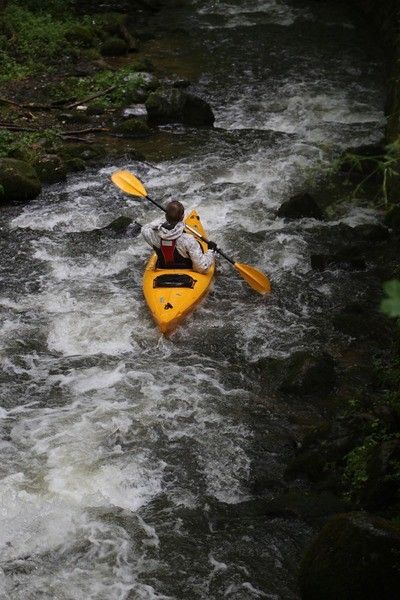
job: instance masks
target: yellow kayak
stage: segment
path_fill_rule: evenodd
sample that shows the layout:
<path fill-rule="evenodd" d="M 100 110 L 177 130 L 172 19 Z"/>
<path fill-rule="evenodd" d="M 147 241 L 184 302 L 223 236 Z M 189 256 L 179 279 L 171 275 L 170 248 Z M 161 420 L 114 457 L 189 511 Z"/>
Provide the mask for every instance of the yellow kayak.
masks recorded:
<path fill-rule="evenodd" d="M 195 307 L 206 294 L 214 276 L 215 266 L 211 267 L 208 273 L 202 274 L 186 268 L 181 269 L 157 268 L 157 254 L 153 253 L 144 271 L 143 284 L 144 297 L 152 315 L 162 333 L 167 334 L 172 332 Z M 200 236 L 207 237 L 197 211 L 192 211 L 185 221 L 187 225 L 199 232 Z M 207 247 L 206 243 L 199 241 L 205 253 Z"/>

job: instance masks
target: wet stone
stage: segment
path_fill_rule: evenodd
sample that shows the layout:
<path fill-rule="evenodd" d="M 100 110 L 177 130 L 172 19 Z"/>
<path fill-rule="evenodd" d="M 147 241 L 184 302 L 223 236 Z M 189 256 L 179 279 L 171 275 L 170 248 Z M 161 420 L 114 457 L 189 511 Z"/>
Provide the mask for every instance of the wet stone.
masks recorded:
<path fill-rule="evenodd" d="M 400 586 L 400 528 L 389 521 L 364 513 L 346 513 L 332 518 L 324 527 L 309 549 L 302 562 L 299 580 L 302 600 L 335 600 L 347 598 L 353 600 L 396 600 Z"/>
<path fill-rule="evenodd" d="M 324 217 L 323 212 L 313 197 L 307 193 L 303 193 L 294 196 L 282 204 L 277 213 L 277 216 L 283 218 L 290 219 L 313 218 L 321 221 Z"/>

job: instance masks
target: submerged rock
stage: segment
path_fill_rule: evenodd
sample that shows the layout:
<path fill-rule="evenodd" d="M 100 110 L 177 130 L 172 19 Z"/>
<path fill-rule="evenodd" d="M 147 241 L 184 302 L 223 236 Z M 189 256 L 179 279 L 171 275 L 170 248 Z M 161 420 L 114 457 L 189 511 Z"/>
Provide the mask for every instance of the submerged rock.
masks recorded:
<path fill-rule="evenodd" d="M 15 202 L 25 202 L 35 198 L 41 191 L 41 184 L 36 171 L 31 165 L 23 161 L 11 158 L 2 158 L 0 161 L 0 184 L 4 192 L 0 200 L 3 204 Z"/>
<path fill-rule="evenodd" d="M 394 600 L 399 597 L 400 581 L 400 528 L 389 521 L 363 513 L 348 513 L 335 516 L 326 524 L 305 555 L 301 567 L 299 582 L 302 600 L 336 600 L 340 599 L 363 600 Z"/>
<path fill-rule="evenodd" d="M 300 394 L 310 394 L 317 393 L 322 394 L 327 393 L 332 390 L 335 382 L 335 364 L 333 359 L 329 354 L 325 353 L 319 356 L 315 356 L 305 352 L 296 352 L 290 359 L 286 377 L 280 386 L 280 390 L 287 393 Z"/>
<path fill-rule="evenodd" d="M 302 193 L 294 196 L 282 204 L 277 213 L 278 217 L 289 219 L 312 218 L 319 220 L 324 219 L 324 213 L 312 196 L 307 193 Z"/>
<path fill-rule="evenodd" d="M 178 88 L 160 87 L 149 95 L 146 101 L 146 107 L 150 118 L 155 121 L 160 123 L 175 122 L 181 122 L 190 126 L 212 126 L 214 122 L 215 118 L 210 105 L 204 100 L 192 94 L 190 94 Z"/>
<path fill-rule="evenodd" d="M 117 234 L 125 234 L 128 230 L 128 229 L 132 224 L 132 219 L 126 216 L 120 216 L 113 221 L 107 226 L 101 228 L 102 231 L 109 231 L 113 232 Z"/>

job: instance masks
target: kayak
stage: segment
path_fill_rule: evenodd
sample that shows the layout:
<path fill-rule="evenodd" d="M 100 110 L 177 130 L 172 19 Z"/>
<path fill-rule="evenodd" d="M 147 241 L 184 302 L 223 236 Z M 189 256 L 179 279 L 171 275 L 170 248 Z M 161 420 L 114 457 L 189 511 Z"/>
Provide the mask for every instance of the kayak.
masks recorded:
<path fill-rule="evenodd" d="M 143 291 L 146 302 L 153 317 L 163 334 L 169 334 L 178 327 L 187 315 L 191 313 L 207 292 L 214 277 L 215 266 L 213 264 L 207 274 L 202 274 L 186 268 L 157 268 L 157 254 L 153 253 L 145 268 L 143 279 Z M 201 236 L 207 237 L 197 211 L 192 211 L 185 220 L 186 224 L 197 231 Z M 204 252 L 207 250 L 207 244 L 199 240 Z"/>

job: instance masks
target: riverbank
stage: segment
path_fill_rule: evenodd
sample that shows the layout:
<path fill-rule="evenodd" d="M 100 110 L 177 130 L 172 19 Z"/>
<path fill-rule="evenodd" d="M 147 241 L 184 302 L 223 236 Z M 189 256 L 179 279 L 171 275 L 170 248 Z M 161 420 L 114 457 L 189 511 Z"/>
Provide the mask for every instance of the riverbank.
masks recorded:
<path fill-rule="evenodd" d="M 398 555 L 400 548 L 400 394 L 400 340 L 397 320 L 400 315 L 400 209 L 399 205 L 400 127 L 398 64 L 399 50 L 399 7 L 397 2 L 378 3 L 359 0 L 356 4 L 369 20 L 371 29 L 379 32 L 386 58 L 387 102 L 385 135 L 380 145 L 349 150 L 338 163 L 337 174 L 347 182 L 353 202 L 368 198 L 382 212 L 382 224 L 360 230 L 361 237 L 344 229 L 339 235 L 339 244 L 334 256 L 317 257 L 316 265 L 325 268 L 327 264 L 358 270 L 368 268 L 370 284 L 367 294 L 349 300 L 349 305 L 331 317 L 334 327 L 347 337 L 348 343 L 339 350 L 341 375 L 332 401 L 336 409 L 330 417 L 307 434 L 288 470 L 289 478 L 304 477 L 319 491 L 332 493 L 347 502 L 346 515 L 338 514 L 329 520 L 308 550 L 303 560 L 300 579 L 303 600 L 344 597 L 371 599 L 396 597 L 399 584 Z"/>
<path fill-rule="evenodd" d="M 3 69 L 0 81 L 0 179 L 1 203 L 26 201 L 36 197 L 44 184 L 64 181 L 68 172 L 82 171 L 88 166 L 122 156 L 144 160 L 143 154 L 136 149 L 136 141 L 156 135 L 159 123 L 180 122 L 191 127 L 212 126 L 214 119 L 212 110 L 205 101 L 190 93 L 190 81 L 173 75 L 149 60 L 143 46 L 156 35 L 149 24 L 152 15 L 170 2 L 151 2 L 115 3 L 111 13 L 106 6 L 98 8 L 92 3 L 67 3 L 54 1 L 26 4 L 14 0 L 7 3 L 0 14 L 1 31 L 0 48 Z"/>

